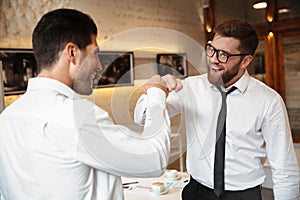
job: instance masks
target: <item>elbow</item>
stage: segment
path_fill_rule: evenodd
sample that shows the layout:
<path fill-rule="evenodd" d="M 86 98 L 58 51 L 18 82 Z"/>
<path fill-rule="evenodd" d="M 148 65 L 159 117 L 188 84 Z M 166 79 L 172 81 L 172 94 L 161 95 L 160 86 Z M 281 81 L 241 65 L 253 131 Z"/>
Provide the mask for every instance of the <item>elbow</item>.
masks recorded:
<path fill-rule="evenodd" d="M 162 176 L 167 168 L 167 166 L 165 165 L 163 166 L 158 169 L 154 170 L 151 174 L 152 175 L 147 174 L 150 175 L 147 177 L 158 177 Z"/>
<path fill-rule="evenodd" d="M 168 155 L 165 155 L 157 159 L 156 164 L 154 162 L 154 166 L 156 170 L 154 170 L 152 176 L 154 177 L 158 177 L 162 175 L 163 175 L 163 174 L 167 168 L 168 167 L 169 157 Z"/>

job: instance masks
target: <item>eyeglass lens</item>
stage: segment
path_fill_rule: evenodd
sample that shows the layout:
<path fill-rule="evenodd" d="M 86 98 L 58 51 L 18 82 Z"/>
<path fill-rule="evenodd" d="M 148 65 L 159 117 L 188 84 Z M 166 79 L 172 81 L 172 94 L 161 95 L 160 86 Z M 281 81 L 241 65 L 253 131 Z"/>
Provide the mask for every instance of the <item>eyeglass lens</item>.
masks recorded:
<path fill-rule="evenodd" d="M 221 50 L 217 50 L 212 46 L 208 44 L 206 46 L 206 52 L 207 56 L 212 57 L 213 57 L 214 53 L 216 53 L 217 58 L 219 62 L 224 63 L 226 63 L 228 59 L 229 55 L 225 52 Z"/>

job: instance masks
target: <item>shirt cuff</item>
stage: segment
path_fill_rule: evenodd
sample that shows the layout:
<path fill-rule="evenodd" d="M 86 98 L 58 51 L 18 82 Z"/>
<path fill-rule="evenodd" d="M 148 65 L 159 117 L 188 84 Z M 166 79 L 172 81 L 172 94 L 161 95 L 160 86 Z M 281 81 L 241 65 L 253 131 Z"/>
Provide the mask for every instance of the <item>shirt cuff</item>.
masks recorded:
<path fill-rule="evenodd" d="M 161 84 L 153 83 L 148 83 L 144 85 L 143 88 L 146 93 L 148 93 L 148 89 L 149 89 L 153 87 L 159 88 L 160 89 L 164 91 L 167 96 L 169 93 L 169 91 L 167 87 Z"/>
<path fill-rule="evenodd" d="M 166 106 L 166 93 L 162 90 L 158 88 L 154 87 L 152 87 L 147 90 L 147 95 L 148 99 L 147 97 L 148 106 L 150 107 L 156 105 L 161 105 L 164 109 Z"/>

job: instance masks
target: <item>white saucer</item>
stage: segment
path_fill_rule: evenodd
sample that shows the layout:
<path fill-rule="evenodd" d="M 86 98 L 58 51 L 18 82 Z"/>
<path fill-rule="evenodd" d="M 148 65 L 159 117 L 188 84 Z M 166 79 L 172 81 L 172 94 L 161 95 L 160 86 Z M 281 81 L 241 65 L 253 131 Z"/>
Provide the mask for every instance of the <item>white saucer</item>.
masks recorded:
<path fill-rule="evenodd" d="M 178 174 L 175 178 L 171 178 L 167 177 L 168 179 L 172 181 L 178 180 L 182 177 L 179 175 Z"/>
<path fill-rule="evenodd" d="M 154 194 L 159 195 L 163 195 L 167 193 L 169 191 L 167 187 L 165 190 L 159 193 L 154 193 L 152 190 L 151 188 L 150 191 L 151 192 Z"/>

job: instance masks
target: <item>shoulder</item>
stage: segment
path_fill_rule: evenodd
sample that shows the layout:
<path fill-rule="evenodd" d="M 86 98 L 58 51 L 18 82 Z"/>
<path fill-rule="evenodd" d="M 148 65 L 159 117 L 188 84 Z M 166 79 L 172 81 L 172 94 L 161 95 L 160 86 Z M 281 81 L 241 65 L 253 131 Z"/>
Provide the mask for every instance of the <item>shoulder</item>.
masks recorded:
<path fill-rule="evenodd" d="M 252 77 L 250 77 L 250 79 L 248 87 L 251 90 L 256 90 L 267 95 L 274 96 L 272 97 L 276 96 L 280 96 L 279 93 L 272 88 L 267 85 L 261 81 L 256 79 Z"/>
<path fill-rule="evenodd" d="M 253 98 L 250 99 L 256 98 L 254 99 L 256 99 L 262 103 L 264 102 L 269 104 L 270 105 L 278 104 L 280 105 L 284 104 L 284 102 L 280 94 L 272 88 L 267 85 L 264 83 L 252 77 L 250 77 L 250 79 L 246 93 Z"/>
<path fill-rule="evenodd" d="M 87 99 L 83 98 L 79 98 L 74 101 L 74 102 L 73 108 L 74 118 L 78 125 L 79 124 L 83 124 L 87 122 L 88 121 L 92 122 L 97 122 L 111 124 L 112 122 L 111 117 L 110 119 L 109 113 L 97 105 L 93 102 Z"/>

